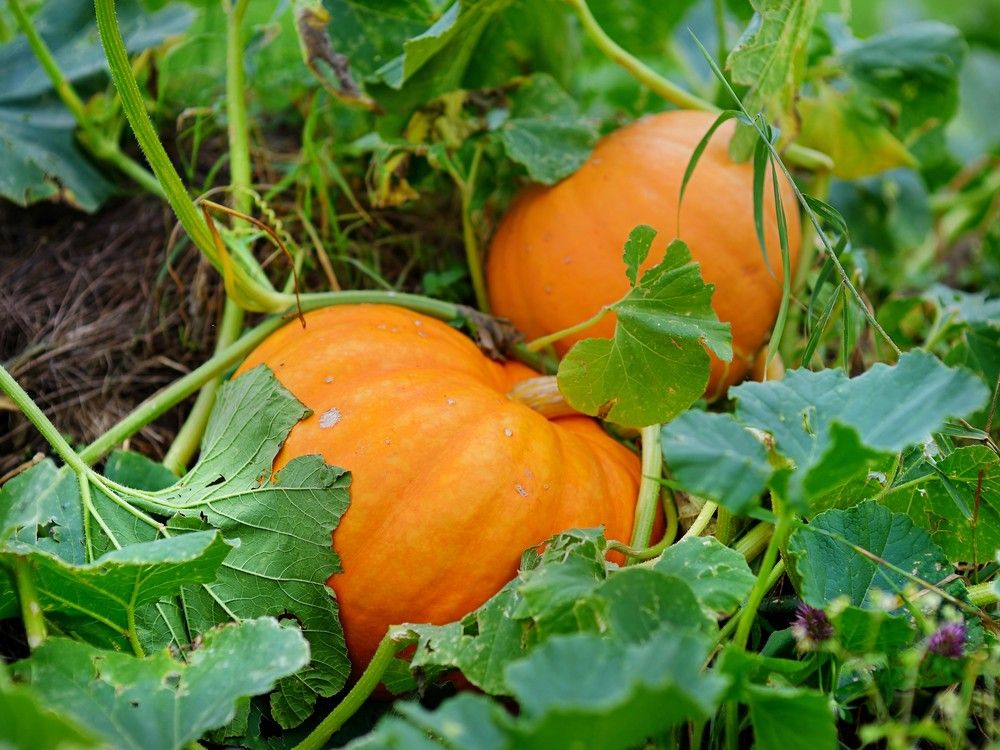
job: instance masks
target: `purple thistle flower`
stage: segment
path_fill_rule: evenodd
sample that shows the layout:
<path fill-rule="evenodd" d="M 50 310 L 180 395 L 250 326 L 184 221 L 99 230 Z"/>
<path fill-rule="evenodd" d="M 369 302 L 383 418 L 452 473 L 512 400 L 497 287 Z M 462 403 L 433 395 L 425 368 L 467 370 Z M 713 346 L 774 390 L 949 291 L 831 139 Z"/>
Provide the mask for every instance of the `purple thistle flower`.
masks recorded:
<path fill-rule="evenodd" d="M 967 632 L 964 622 L 955 621 L 942 624 L 930 637 L 928 641 L 928 651 L 950 659 L 962 659 Z"/>
<path fill-rule="evenodd" d="M 802 650 L 812 650 L 831 638 L 834 633 L 834 629 L 826 614 L 823 610 L 812 607 L 804 602 L 800 602 L 796 609 L 796 616 L 791 627 L 792 633 Z"/>

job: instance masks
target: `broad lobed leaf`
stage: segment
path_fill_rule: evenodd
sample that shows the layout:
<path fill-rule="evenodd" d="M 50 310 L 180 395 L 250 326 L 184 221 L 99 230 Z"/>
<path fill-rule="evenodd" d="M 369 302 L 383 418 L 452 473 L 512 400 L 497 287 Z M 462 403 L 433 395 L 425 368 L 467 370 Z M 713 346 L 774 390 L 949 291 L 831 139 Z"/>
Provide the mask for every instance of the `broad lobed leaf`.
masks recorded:
<path fill-rule="evenodd" d="M 264 618 L 207 631 L 202 645 L 180 661 L 164 651 L 142 659 L 61 638 L 50 638 L 27 659 L 15 664 L 14 671 L 46 705 L 53 706 L 107 746 L 176 750 L 198 739 L 207 731 L 223 725 L 232 719 L 237 699 L 270 691 L 277 680 L 298 671 L 308 660 L 308 645 L 296 629 L 282 626 L 274 619 Z"/>
<path fill-rule="evenodd" d="M 668 421 L 687 408 L 702 395 L 708 381 L 709 363 L 708 348 L 724 361 L 732 358 L 729 324 L 720 322 L 710 304 L 713 287 L 702 282 L 698 264 L 692 261 L 690 251 L 682 241 L 674 240 L 668 248 L 662 261 L 644 273 L 639 282 L 623 299 L 611 306 L 618 318 L 613 339 L 587 339 L 576 344 L 561 361 L 558 374 L 559 389 L 575 409 L 627 426 L 641 426 Z"/>

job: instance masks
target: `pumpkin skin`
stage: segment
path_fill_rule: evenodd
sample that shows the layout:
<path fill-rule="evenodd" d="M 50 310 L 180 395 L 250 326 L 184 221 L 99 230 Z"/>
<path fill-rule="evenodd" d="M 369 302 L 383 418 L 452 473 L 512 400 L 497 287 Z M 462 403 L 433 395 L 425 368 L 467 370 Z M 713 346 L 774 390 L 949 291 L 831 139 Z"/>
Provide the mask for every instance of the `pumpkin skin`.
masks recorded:
<path fill-rule="evenodd" d="M 508 318 L 531 339 L 556 332 L 587 320 L 604 305 L 618 301 L 629 289 L 621 253 L 631 228 L 644 223 L 657 229 L 657 238 L 643 271 L 661 260 L 668 241 L 678 236 L 677 205 L 682 177 L 694 150 L 715 119 L 711 114 L 693 111 L 673 111 L 644 118 L 602 138 L 583 168 L 553 187 L 530 186 L 516 197 L 494 235 L 488 259 L 487 280 L 493 313 Z M 715 286 L 712 305 L 721 320 L 732 324 L 734 359 L 728 364 L 713 356 L 706 396 L 717 397 L 747 373 L 775 321 L 781 298 L 782 266 L 770 173 L 765 182 L 765 238 L 773 277 L 765 265 L 754 228 L 752 163 L 736 164 L 729 159 L 728 142 L 734 126 L 731 120 L 720 127 L 708 144 L 687 187 L 681 211 L 681 238 L 687 243 L 704 279 Z M 794 195 L 783 176 L 780 182 L 793 270 L 799 253 L 800 228 Z M 608 316 L 587 330 L 561 339 L 555 346 L 560 356 L 582 338 L 613 336 L 615 318 Z"/>
<path fill-rule="evenodd" d="M 336 592 L 348 649 L 356 673 L 366 665 L 390 625 L 406 622 L 443 624 L 457 619 L 482 604 L 515 575 L 522 551 L 567 528 L 604 525 L 609 539 L 629 540 L 640 473 L 638 457 L 612 439 L 590 418 L 578 416 L 549 420 L 505 395 L 512 384 L 537 373 L 518 363 L 498 364 L 486 358 L 468 338 L 438 320 L 384 304 L 329 307 L 306 314 L 305 330 L 296 320 L 269 336 L 240 367 L 237 375 L 262 363 L 271 367 L 280 382 L 314 412 L 294 427 L 274 463 L 276 471 L 297 455 L 320 453 L 328 462 L 351 470 L 350 504 L 332 538 L 344 571 L 329 577 L 328 585 Z"/>

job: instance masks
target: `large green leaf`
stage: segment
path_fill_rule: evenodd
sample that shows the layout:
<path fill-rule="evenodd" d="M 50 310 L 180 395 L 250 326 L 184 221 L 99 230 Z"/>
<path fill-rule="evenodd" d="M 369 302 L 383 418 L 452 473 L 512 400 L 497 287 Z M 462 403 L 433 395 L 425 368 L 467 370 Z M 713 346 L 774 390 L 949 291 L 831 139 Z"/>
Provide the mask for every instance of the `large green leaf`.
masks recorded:
<path fill-rule="evenodd" d="M 989 390 L 974 376 L 963 369 L 947 367 L 931 355 L 919 351 L 903 354 L 895 368 L 880 364 L 853 380 L 837 369 L 790 371 L 783 380 L 739 385 L 729 391 L 738 404 L 733 417 L 697 412 L 687 413 L 663 430 L 663 450 L 675 478 L 689 491 L 710 497 L 738 513 L 747 512 L 770 481 L 781 481 L 780 493 L 802 513 L 813 513 L 832 506 L 853 504 L 879 491 L 893 453 L 924 441 L 931 433 L 942 428 L 947 418 L 968 415 L 986 402 Z M 766 456 L 759 442 L 745 431 L 749 429 L 769 433 L 773 438 L 773 460 Z"/>
<path fill-rule="evenodd" d="M 420 670 L 431 668 L 457 668 L 473 684 L 491 695 L 509 695 L 509 689 L 504 680 L 504 670 L 509 663 L 523 656 L 526 652 L 525 634 L 526 622 L 514 618 L 513 609 L 518 600 L 516 580 L 506 586 L 477 610 L 458 622 L 438 626 L 426 625 L 410 625 L 410 632 L 418 638 L 416 650 L 411 660 L 411 667 Z"/>
<path fill-rule="evenodd" d="M 958 76 L 966 51 L 966 45 L 957 29 L 952 26 L 935 21 L 926 21 L 897 27 L 870 37 L 843 50 L 839 56 L 852 78 L 862 84 L 877 96 L 896 104 L 897 128 L 903 135 L 923 126 L 929 121 L 947 122 L 956 111 L 958 102 Z"/>
<path fill-rule="evenodd" d="M 641 426 L 668 421 L 688 407 L 703 393 L 708 380 L 709 358 L 706 347 L 724 361 L 732 358 L 729 324 L 720 322 L 710 303 L 713 286 L 704 283 L 687 247 L 683 242 L 675 240 L 669 246 L 662 261 L 644 273 L 636 287 L 612 307 L 618 318 L 613 339 L 587 339 L 574 345 L 559 365 L 558 378 L 560 391 L 577 410 L 628 426 Z"/>
<path fill-rule="evenodd" d="M 479 41 L 496 16 L 514 0 L 456 0 L 429 28 L 405 41 L 402 54 L 386 63 L 373 73 L 369 91 L 384 106 L 392 110 L 405 111 L 444 93 L 462 88 L 464 76 Z"/>
<path fill-rule="evenodd" d="M 514 748 L 549 750 L 555 747 L 599 748 L 605 750 L 633 747 L 647 737 L 690 719 L 705 720 L 713 711 L 725 685 L 723 678 L 703 672 L 702 665 L 707 653 L 707 643 L 699 637 L 664 630 L 651 640 L 635 646 L 585 633 L 555 638 L 539 646 L 525 659 L 508 667 L 507 678 L 522 709 L 510 730 Z"/>
<path fill-rule="evenodd" d="M 0 747 L 13 749 L 26 748 L 33 750 L 88 750 L 106 746 L 55 707 L 42 701 L 29 687 L 11 685 L 6 679 L 0 679 Z"/>
<path fill-rule="evenodd" d="M 44 703 L 54 706 L 111 747 L 175 750 L 197 740 L 207 731 L 226 724 L 233 718 L 237 700 L 269 691 L 278 679 L 293 673 L 308 661 L 308 645 L 297 629 L 285 627 L 268 617 L 206 632 L 202 645 L 180 662 L 164 650 L 143 660 L 123 653 L 99 650 L 81 643 L 60 638 L 50 638 L 26 660 L 13 665 L 14 673 L 27 682 Z"/>
<path fill-rule="evenodd" d="M 555 638 L 539 646 L 529 656 L 508 666 L 506 676 L 521 709 L 516 718 L 481 696 L 460 695 L 431 712 L 414 703 L 397 706 L 398 715 L 384 718 L 373 733 L 347 746 L 351 748 L 448 748 L 452 750 L 513 750 L 575 748 L 582 750 L 623 750 L 688 719 L 705 720 L 713 711 L 725 686 L 724 678 L 701 671 L 709 646 L 702 638 L 663 630 L 643 644 L 628 644 L 585 633 Z"/>
<path fill-rule="evenodd" d="M 941 426 L 946 418 L 964 416 L 984 404 L 989 392 L 976 377 L 964 370 L 948 368 L 931 355 L 917 351 L 904 354 L 894 368 L 878 363 L 863 375 L 850 379 L 840 370 L 827 369 L 816 372 L 797 370 L 789 372 L 783 380 L 764 383 L 746 383 L 731 389 L 730 395 L 738 400 L 737 418 L 747 426 L 769 432 L 775 438 L 775 449 L 791 460 L 795 469 L 789 488 L 790 498 L 801 510 L 850 479 L 848 468 L 856 479 L 863 480 L 876 458 L 876 452 L 897 452 L 910 445 L 920 443 Z"/>
<path fill-rule="evenodd" d="M 87 211 L 93 211 L 113 193 L 113 186 L 91 163 L 73 139 L 76 123 L 72 115 L 54 95 L 52 83 L 22 36 L 0 47 L 0 196 L 24 205 L 51 198 L 57 198 Z M 32 20 L 66 79 L 73 83 L 83 82 L 105 73 L 107 66 L 97 34 L 92 3 L 87 0 L 63 0 L 45 4 Z M 119 21 L 128 49 L 137 52 L 160 43 L 168 36 L 183 32 L 194 16 L 190 9 L 176 3 L 153 14 L 133 2 L 120 9 Z"/>
<path fill-rule="evenodd" d="M 582 117 L 575 101 L 548 75 L 537 74 L 516 89 L 511 96 L 509 116 L 499 128 L 498 136 L 507 154 L 512 160 L 525 166 L 531 179 L 546 184 L 553 184 L 577 170 L 586 161 L 597 138 L 596 128 Z"/>
<path fill-rule="evenodd" d="M 1000 549 L 1000 458 L 986 446 L 966 446 L 936 462 L 936 471 L 926 464 L 917 475 L 907 475 L 903 481 L 883 494 L 879 501 L 891 509 L 906 514 L 918 525 L 930 532 L 932 539 L 943 548 L 950 560 L 978 564 L 992 559 Z M 961 502 L 957 502 L 952 493 L 959 493 Z"/>
<path fill-rule="evenodd" d="M 846 510 L 833 509 L 816 516 L 808 526 L 794 531 L 788 542 L 788 551 L 801 582 L 800 595 L 809 605 L 820 608 L 840 596 L 846 596 L 852 606 L 877 609 L 882 607 L 881 597 L 885 594 L 894 595 L 914 581 L 899 571 L 936 585 L 948 575 L 951 569 L 944 554 L 925 531 L 914 525 L 908 517 L 873 502 L 866 502 Z M 874 555 L 879 562 L 855 550 L 852 545 Z"/>
<path fill-rule="evenodd" d="M 221 568 L 217 581 L 210 586 L 186 589 L 181 612 L 171 613 L 161 607 L 152 616 L 155 636 L 165 643 L 175 638 L 177 617 L 182 616 L 194 634 L 235 618 L 294 616 L 311 645 L 310 667 L 282 683 L 271 704 L 278 720 L 289 727 L 307 718 L 317 695 L 332 695 L 342 687 L 350 671 L 335 600 L 325 581 L 339 569 L 339 559 L 331 547 L 331 535 L 348 505 L 349 475 L 313 454 L 292 460 L 271 480 L 271 465 L 290 428 L 308 412 L 262 365 L 222 387 L 203 440 L 201 457 L 195 467 L 174 486 L 153 495 L 178 514 L 170 524 L 177 529 L 200 528 L 203 522 L 240 542 Z"/>
<path fill-rule="evenodd" d="M 755 580 L 744 556 L 710 536 L 685 539 L 667 548 L 653 564 L 653 569 L 661 573 L 682 578 L 692 590 L 703 608 L 713 614 L 729 615 L 736 611 L 750 593 Z"/>
<path fill-rule="evenodd" d="M 0 488 L 0 517 L 5 528 L 0 529 L 0 539 L 11 536 L 18 541 L 35 546 L 68 562 L 77 564 L 85 562 L 85 555 L 82 508 L 76 476 L 66 468 L 58 469 L 52 459 L 46 459 L 12 479 Z"/>
<path fill-rule="evenodd" d="M 916 631 L 905 615 L 894 615 L 880 609 L 865 609 L 854 606 L 848 606 L 837 612 L 831 619 L 838 642 L 847 652 L 857 654 L 894 654 L 912 643 L 916 635 Z"/>
<path fill-rule="evenodd" d="M 217 531 L 190 534 L 134 545 L 110 552 L 91 564 L 73 565 L 32 545 L 13 542 L 0 554 L 0 560 L 9 561 L 16 556 L 25 558 L 44 616 L 59 624 L 61 631 L 83 635 L 89 642 L 106 647 L 127 646 L 128 622 L 140 606 L 180 592 L 182 585 L 213 582 L 221 564 L 232 548 Z"/>
<path fill-rule="evenodd" d="M 781 688 L 753 685 L 746 687 L 746 694 L 754 736 L 755 746 L 758 750 L 833 750 L 838 747 L 834 711 L 829 698 L 821 692 L 802 688 Z"/>
<path fill-rule="evenodd" d="M 744 513 L 756 505 L 773 471 L 767 459 L 767 452 L 763 444 L 731 415 L 693 410 L 681 414 L 662 429 L 662 451 L 675 479 L 689 491 L 723 505 L 735 513 Z"/>

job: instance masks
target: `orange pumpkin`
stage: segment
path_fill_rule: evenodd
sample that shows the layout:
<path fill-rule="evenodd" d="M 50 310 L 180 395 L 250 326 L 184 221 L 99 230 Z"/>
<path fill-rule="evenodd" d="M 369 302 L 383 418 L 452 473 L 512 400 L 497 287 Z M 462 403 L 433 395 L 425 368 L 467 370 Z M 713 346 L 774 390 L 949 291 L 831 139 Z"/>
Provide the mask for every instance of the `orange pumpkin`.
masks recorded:
<path fill-rule="evenodd" d="M 479 606 L 515 575 L 521 552 L 570 527 L 606 526 L 608 537 L 628 541 L 639 478 L 638 457 L 609 437 L 593 419 L 577 416 L 550 420 L 506 395 L 513 384 L 537 373 L 518 363 L 497 364 L 485 357 L 469 339 L 440 321 L 392 306 L 359 305 L 327 308 L 306 314 L 305 330 L 296 320 L 274 333 L 247 358 L 239 373 L 264 363 L 313 414 L 294 427 L 275 461 L 276 470 L 296 456 L 317 453 L 352 472 L 351 503 L 332 539 L 344 570 L 328 579 L 338 598 L 349 653 L 356 670 L 367 664 L 389 625 L 406 622 L 449 623 Z"/>
<path fill-rule="evenodd" d="M 620 299 L 629 290 L 622 258 L 623 244 L 633 226 L 646 223 L 657 229 L 657 251 L 651 252 L 644 269 L 659 261 L 668 242 L 679 235 L 689 246 L 705 280 L 715 285 L 712 305 L 721 320 L 732 324 L 734 360 L 727 364 L 713 357 L 707 395 L 715 398 L 747 373 L 775 321 L 781 298 L 782 266 L 770 174 L 765 184 L 765 236 L 773 277 L 766 267 L 753 225 L 753 165 L 733 163 L 727 151 L 733 123 L 723 125 L 708 144 L 686 189 L 678 232 L 677 205 L 682 177 L 695 148 L 715 119 L 711 114 L 693 111 L 673 111 L 644 118 L 602 139 L 582 169 L 553 187 L 530 186 L 516 198 L 497 230 L 490 249 L 487 273 L 492 312 L 507 317 L 531 339 L 559 331 L 588 319 L 604 305 Z M 799 252 L 800 228 L 792 189 L 782 177 L 781 183 L 793 269 Z M 582 338 L 611 336 L 615 327 L 612 315 L 597 324 L 556 344 L 561 355 Z"/>

